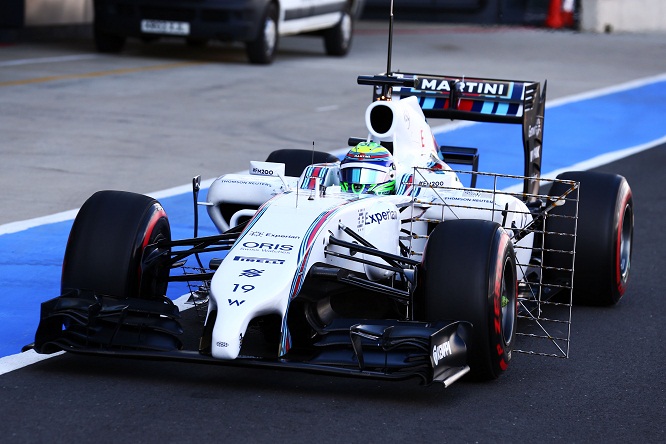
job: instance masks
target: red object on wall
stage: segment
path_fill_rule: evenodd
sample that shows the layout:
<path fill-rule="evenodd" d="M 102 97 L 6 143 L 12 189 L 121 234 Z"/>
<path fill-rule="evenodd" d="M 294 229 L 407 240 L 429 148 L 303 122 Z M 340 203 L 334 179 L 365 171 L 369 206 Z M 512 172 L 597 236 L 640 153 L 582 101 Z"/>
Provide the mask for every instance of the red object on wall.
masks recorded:
<path fill-rule="evenodd" d="M 545 23 L 546 27 L 554 29 L 557 29 L 565 27 L 572 27 L 574 24 L 574 9 L 575 2 L 572 0 L 551 0 L 550 3 L 547 16 Z"/>

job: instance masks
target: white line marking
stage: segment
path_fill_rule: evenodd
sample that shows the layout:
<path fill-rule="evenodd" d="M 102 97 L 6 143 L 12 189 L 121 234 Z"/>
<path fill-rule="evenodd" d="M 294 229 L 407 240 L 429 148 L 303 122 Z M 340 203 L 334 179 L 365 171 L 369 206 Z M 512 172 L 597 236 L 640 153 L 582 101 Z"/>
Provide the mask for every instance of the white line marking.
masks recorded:
<path fill-rule="evenodd" d="M 0 235 L 15 233 L 39 226 L 71 220 L 73 220 L 78 212 L 78 209 L 75 209 L 51 215 L 20 221 L 0 225 Z"/>
<path fill-rule="evenodd" d="M 0 375 L 25 367 L 49 358 L 66 353 L 63 351 L 47 355 L 41 355 L 32 350 L 21 353 L 7 356 L 0 358 Z"/>
<path fill-rule="evenodd" d="M 80 209 L 75 209 L 46 216 L 20 221 L 0 225 L 0 235 L 15 233 L 39 226 L 66 221 L 73 220 Z M 147 195 L 156 199 L 161 199 L 187 193 L 192 191 L 192 184 L 184 185 L 150 193 L 147 193 Z M 215 179 L 209 179 L 201 182 L 201 187 L 206 188 L 210 186 Z"/>
<path fill-rule="evenodd" d="M 601 88 L 599 89 L 554 100 L 547 105 L 547 107 L 556 107 L 575 102 L 596 98 L 602 96 L 637 88 L 651 84 L 658 83 L 662 81 L 666 81 L 666 73 L 662 73 L 657 75 L 631 81 L 609 87 Z"/>
<path fill-rule="evenodd" d="M 666 136 L 660 138 L 647 143 L 599 155 L 572 165 L 549 172 L 540 176 L 545 179 L 556 179 L 557 175 L 569 171 L 583 171 L 588 170 L 611 163 L 618 160 L 658 146 L 662 144 L 666 144 Z M 506 188 L 502 191 L 511 192 L 521 192 L 523 188 L 523 184 L 517 184 Z"/>
<path fill-rule="evenodd" d="M 39 58 L 23 59 L 9 60 L 0 62 L 0 67 L 20 66 L 24 65 L 46 63 L 52 63 L 65 62 L 78 61 L 96 58 L 101 56 L 97 54 L 80 54 L 78 55 L 61 56 L 53 57 L 45 57 Z"/>
<path fill-rule="evenodd" d="M 587 170 L 611 163 L 618 160 L 655 147 L 662 144 L 666 144 L 666 136 L 660 138 L 647 143 L 607 153 L 602 154 L 567 167 L 552 171 L 543 175 L 544 178 L 549 179 L 554 179 L 559 174 L 568 171 L 576 171 Z"/>

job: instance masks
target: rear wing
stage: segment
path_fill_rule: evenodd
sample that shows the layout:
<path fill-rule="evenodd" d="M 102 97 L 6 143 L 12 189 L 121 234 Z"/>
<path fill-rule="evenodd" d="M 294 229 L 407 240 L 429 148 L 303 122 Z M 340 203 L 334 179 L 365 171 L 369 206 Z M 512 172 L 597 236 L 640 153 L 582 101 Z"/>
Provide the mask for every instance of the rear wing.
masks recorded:
<path fill-rule="evenodd" d="M 542 92 L 540 82 L 491 79 L 485 79 L 409 73 L 393 73 L 389 75 L 361 76 L 357 79 L 359 84 L 375 86 L 373 100 L 394 100 L 412 96 L 417 97 L 424 115 L 429 118 L 515 124 L 521 124 L 524 153 L 524 193 L 537 194 L 541 168 L 543 130 L 546 93 L 545 81 Z"/>

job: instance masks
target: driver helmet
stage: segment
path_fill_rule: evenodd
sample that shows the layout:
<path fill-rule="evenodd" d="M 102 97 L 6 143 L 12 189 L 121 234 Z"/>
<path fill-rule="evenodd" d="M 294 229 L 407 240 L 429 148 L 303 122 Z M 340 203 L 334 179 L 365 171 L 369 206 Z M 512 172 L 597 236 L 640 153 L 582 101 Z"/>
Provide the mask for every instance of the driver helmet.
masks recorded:
<path fill-rule="evenodd" d="M 341 162 L 340 171 L 340 185 L 342 191 L 358 194 L 369 194 L 384 195 L 395 194 L 395 165 L 391 153 L 377 142 L 361 142 L 350 150 Z"/>

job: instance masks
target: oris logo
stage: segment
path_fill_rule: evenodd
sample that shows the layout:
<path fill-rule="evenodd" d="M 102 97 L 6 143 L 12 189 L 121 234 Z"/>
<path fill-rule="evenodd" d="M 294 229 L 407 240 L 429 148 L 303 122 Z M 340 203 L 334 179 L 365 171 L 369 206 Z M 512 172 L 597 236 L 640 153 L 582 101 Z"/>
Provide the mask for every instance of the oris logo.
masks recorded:
<path fill-rule="evenodd" d="M 293 250 L 293 245 L 285 244 L 270 243 L 260 242 L 248 241 L 241 244 L 245 249 L 254 250 L 268 251 L 283 252 L 289 252 Z"/>
<path fill-rule="evenodd" d="M 440 360 L 452 354 L 450 343 L 450 341 L 447 341 L 439 345 L 433 346 L 432 357 L 435 366 L 437 366 Z"/>

